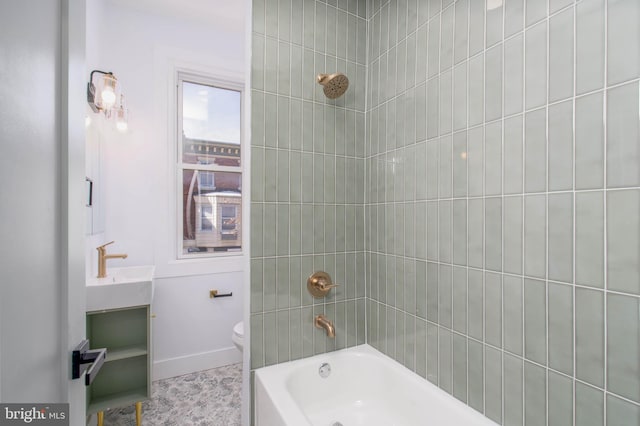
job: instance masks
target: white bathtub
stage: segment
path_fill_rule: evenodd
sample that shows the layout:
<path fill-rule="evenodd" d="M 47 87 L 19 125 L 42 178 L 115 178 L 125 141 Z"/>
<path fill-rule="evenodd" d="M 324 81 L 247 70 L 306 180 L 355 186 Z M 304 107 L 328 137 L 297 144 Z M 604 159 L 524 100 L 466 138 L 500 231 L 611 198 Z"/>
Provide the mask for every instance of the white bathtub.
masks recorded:
<path fill-rule="evenodd" d="M 258 369 L 255 374 L 255 418 L 257 426 L 423 426 L 440 426 L 463 425 L 468 426 L 497 425 L 490 420 L 367 344 L 352 348 Z M 328 377 L 322 378 L 318 370 L 325 363 L 329 363 L 331 371 Z"/>

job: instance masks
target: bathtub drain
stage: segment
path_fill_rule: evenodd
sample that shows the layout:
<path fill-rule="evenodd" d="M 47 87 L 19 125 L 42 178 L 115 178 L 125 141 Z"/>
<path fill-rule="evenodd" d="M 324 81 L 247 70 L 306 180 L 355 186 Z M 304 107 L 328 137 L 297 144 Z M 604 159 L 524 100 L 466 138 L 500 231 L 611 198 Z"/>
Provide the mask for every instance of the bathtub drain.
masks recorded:
<path fill-rule="evenodd" d="M 342 426 L 344 425 L 340 422 L 334 422 L 332 426 Z"/>
<path fill-rule="evenodd" d="M 323 378 L 328 378 L 331 373 L 331 368 L 330 364 L 326 363 L 323 363 L 319 368 L 318 373 L 319 371 L 319 375 Z M 341 426 L 343 425 L 335 424 L 332 426 Z"/>

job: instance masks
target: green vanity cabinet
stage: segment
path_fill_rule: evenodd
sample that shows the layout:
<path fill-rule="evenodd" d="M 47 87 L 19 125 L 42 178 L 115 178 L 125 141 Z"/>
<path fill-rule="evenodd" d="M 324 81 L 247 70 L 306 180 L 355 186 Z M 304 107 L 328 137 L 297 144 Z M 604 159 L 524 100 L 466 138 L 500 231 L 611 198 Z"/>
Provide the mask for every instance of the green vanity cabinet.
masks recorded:
<path fill-rule="evenodd" d="M 150 305 L 86 312 L 86 332 L 92 348 L 107 348 L 106 359 L 100 371 L 91 385 L 87 387 L 87 414 L 99 413 L 108 409 L 130 405 L 148 399 L 151 393 L 151 350 Z"/>

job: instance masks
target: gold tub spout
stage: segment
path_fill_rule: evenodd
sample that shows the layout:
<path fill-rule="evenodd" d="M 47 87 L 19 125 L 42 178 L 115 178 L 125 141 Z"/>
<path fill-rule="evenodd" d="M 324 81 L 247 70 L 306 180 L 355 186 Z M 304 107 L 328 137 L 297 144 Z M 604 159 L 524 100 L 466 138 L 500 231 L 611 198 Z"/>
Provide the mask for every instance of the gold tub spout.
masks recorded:
<path fill-rule="evenodd" d="M 106 269 L 106 259 L 120 258 L 124 259 L 127 258 L 127 254 L 107 254 L 106 250 L 106 246 L 115 242 L 113 241 L 110 242 L 98 247 L 97 248 L 99 256 L 98 263 L 98 273 L 97 278 L 103 278 L 107 276 Z"/>
<path fill-rule="evenodd" d="M 333 323 L 327 318 L 322 314 L 320 314 L 315 317 L 314 323 L 316 328 L 321 328 L 325 330 L 327 334 L 327 337 L 331 338 L 335 338 L 335 329 Z"/>

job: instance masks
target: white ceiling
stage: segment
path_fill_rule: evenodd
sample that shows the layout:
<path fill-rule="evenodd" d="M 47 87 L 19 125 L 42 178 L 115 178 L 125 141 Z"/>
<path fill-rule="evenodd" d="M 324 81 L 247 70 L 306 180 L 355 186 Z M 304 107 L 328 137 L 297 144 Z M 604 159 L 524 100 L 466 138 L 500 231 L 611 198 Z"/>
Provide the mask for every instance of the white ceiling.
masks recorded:
<path fill-rule="evenodd" d="M 242 31 L 245 26 L 248 0 L 107 0 L 121 7 L 129 7 L 143 12 L 147 12 L 199 22 L 217 26 L 230 31 Z"/>

